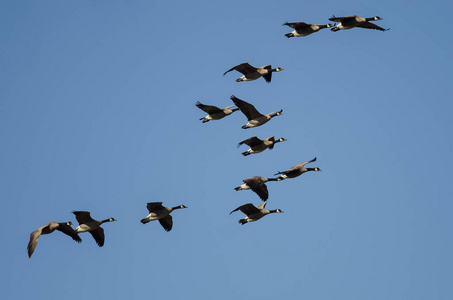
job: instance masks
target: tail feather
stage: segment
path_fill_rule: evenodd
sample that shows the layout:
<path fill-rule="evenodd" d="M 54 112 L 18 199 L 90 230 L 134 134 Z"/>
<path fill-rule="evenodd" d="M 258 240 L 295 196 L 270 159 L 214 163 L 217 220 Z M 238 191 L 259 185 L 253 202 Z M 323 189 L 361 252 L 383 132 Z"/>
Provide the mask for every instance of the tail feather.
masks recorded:
<path fill-rule="evenodd" d="M 141 220 L 141 223 L 145 224 L 149 222 L 151 222 L 145 218 Z"/>
<path fill-rule="evenodd" d="M 246 219 L 240 219 L 238 222 L 242 225 L 246 224 L 247 223 Z"/>
<path fill-rule="evenodd" d="M 243 152 L 242 155 L 245 156 L 250 155 L 250 153 L 246 151 L 247 152 Z"/>

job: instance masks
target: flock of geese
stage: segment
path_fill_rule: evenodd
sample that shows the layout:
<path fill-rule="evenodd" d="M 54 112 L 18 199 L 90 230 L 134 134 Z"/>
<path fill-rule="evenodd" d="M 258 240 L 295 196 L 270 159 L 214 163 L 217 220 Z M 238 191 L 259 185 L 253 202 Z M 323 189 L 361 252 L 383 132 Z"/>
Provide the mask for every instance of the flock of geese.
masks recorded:
<path fill-rule="evenodd" d="M 249 202 L 233 210 L 230 214 L 239 210 L 247 216 L 238 222 L 243 225 L 249 222 L 256 221 L 271 213 L 284 213 L 279 209 L 269 210 L 265 209 L 269 195 L 266 183 L 270 181 L 280 181 L 290 178 L 295 178 L 309 171 L 321 171 L 321 169 L 304 167 L 308 164 L 316 161 L 316 157 L 311 160 L 297 164 L 285 171 L 274 173 L 279 177 L 271 178 L 255 176 L 242 180 L 243 184 L 235 188 L 236 191 L 243 190 L 251 190 L 256 193 L 263 202 L 258 207 Z M 104 229 L 100 226 L 104 223 L 117 221 L 113 218 L 98 220 L 93 219 L 88 211 L 72 211 L 79 225 L 74 230 L 71 226 L 73 222 L 50 222 L 34 231 L 30 234 L 30 238 L 27 248 L 28 256 L 31 257 L 35 250 L 40 236 L 52 233 L 57 230 L 69 236 L 79 244 L 82 240 L 78 233 L 89 232 L 99 247 L 104 245 L 105 238 Z M 232 95 L 230 98 L 235 104 L 222 108 L 197 102 L 196 106 L 208 114 L 200 120 L 204 123 L 214 120 L 220 120 L 236 111 L 241 111 L 247 118 L 249 122 L 241 127 L 246 129 L 263 125 L 273 118 L 282 114 L 283 110 L 266 114 L 262 114 L 251 104 Z M 353 16 L 338 17 L 334 16 L 328 20 L 339 24 L 310 24 L 303 22 L 290 23 L 286 22 L 282 24 L 295 29 L 290 33 L 284 35 L 288 37 L 305 37 L 324 28 L 329 28 L 333 31 L 350 29 L 354 27 L 384 31 L 388 31 L 369 21 L 383 20 L 378 16 L 366 18 L 355 15 Z M 171 214 L 173 210 L 188 208 L 183 205 L 172 207 L 164 207 L 161 202 L 149 202 L 147 206 L 149 214 L 140 221 L 145 224 L 157 219 L 166 232 L 172 230 L 173 222 Z M 223 75 L 235 70 L 243 75 L 236 82 L 257 80 L 262 77 L 266 82 L 270 83 L 272 79 L 272 73 L 283 71 L 281 67 L 273 68 L 269 65 L 256 68 L 246 62 L 238 65 L 226 71 Z M 262 140 L 254 136 L 238 143 L 238 147 L 245 144 L 250 147 L 247 151 L 243 152 L 243 156 L 260 153 L 267 149 L 272 149 L 276 143 L 286 141 L 285 137 L 276 140 L 274 136 Z"/>

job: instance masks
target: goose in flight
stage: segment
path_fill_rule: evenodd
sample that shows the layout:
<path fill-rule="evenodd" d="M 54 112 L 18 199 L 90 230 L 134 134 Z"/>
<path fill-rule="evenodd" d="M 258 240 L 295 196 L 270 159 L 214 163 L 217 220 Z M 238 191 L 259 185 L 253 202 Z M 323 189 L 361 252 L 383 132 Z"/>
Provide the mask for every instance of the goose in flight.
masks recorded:
<path fill-rule="evenodd" d="M 328 20 L 335 22 L 340 22 L 330 30 L 334 31 L 350 29 L 356 27 L 358 27 L 368 29 L 373 29 L 375 30 L 386 31 L 390 29 L 385 29 L 375 24 L 370 22 L 370 21 L 374 21 L 381 20 L 383 19 L 377 16 L 368 18 L 364 18 L 357 15 L 352 15 L 354 16 L 337 17 L 333 16 Z"/>
<path fill-rule="evenodd" d="M 292 37 L 300 37 L 307 36 L 320 30 L 325 28 L 329 28 L 335 26 L 332 24 L 308 24 L 304 22 L 298 22 L 290 23 L 286 22 L 282 25 L 286 26 L 285 25 L 290 27 L 294 29 L 295 30 L 290 33 L 285 34 L 285 36 L 289 38 Z"/>
<path fill-rule="evenodd" d="M 147 204 L 147 208 L 150 214 L 140 221 L 145 224 L 151 221 L 158 220 L 164 229 L 165 231 L 169 232 L 172 228 L 173 225 L 172 216 L 169 214 L 173 211 L 177 209 L 187 208 L 186 206 L 182 205 L 177 206 L 173 207 L 164 207 L 161 202 L 151 202 Z"/>
<path fill-rule="evenodd" d="M 245 62 L 234 67 L 230 69 L 223 74 L 224 75 L 231 71 L 235 70 L 243 74 L 243 76 L 235 80 L 238 82 L 245 81 L 252 81 L 262 77 L 264 78 L 267 83 L 271 82 L 273 72 L 279 72 L 284 69 L 279 67 L 275 68 L 272 68 L 271 65 L 267 65 L 257 68 L 256 68 Z"/>
<path fill-rule="evenodd" d="M 101 247 L 104 245 L 105 238 L 104 231 L 102 227 L 100 227 L 103 223 L 117 221 L 113 218 L 102 220 L 95 220 L 90 216 L 90 212 L 86 211 L 72 211 L 78 221 L 79 225 L 75 230 L 76 233 L 88 232 L 92 235 L 98 246 Z"/>
<path fill-rule="evenodd" d="M 241 154 L 245 156 L 262 152 L 267 149 L 268 149 L 272 150 L 275 144 L 281 142 L 286 141 L 286 139 L 285 138 L 281 138 L 277 140 L 276 141 L 274 136 L 269 137 L 263 140 L 259 139 L 259 138 L 255 136 L 240 142 L 238 145 L 238 147 L 244 144 L 245 144 L 251 147 L 246 151 Z"/>
<path fill-rule="evenodd" d="M 202 120 L 202 123 L 209 122 L 207 121 L 214 120 L 218 120 L 223 118 L 231 114 L 235 111 L 239 110 L 239 108 L 231 108 L 235 106 L 236 105 L 231 105 L 221 109 L 215 106 L 209 105 L 205 105 L 201 103 L 198 101 L 195 105 L 202 110 L 207 113 L 207 116 L 199 119 Z"/>
<path fill-rule="evenodd" d="M 267 215 L 273 213 L 283 213 L 283 211 L 279 209 L 271 210 L 264 209 L 267 203 L 267 202 L 265 202 L 256 207 L 251 203 L 248 203 L 241 206 L 230 212 L 230 214 L 234 212 L 239 210 L 245 214 L 247 216 L 243 219 L 240 219 L 239 222 L 242 226 L 243 225 L 249 222 L 253 222 L 258 220 Z"/>
<path fill-rule="evenodd" d="M 269 178 L 257 176 L 254 176 L 243 180 L 243 184 L 235 188 L 236 191 L 242 190 L 246 190 L 250 189 L 258 195 L 262 201 L 267 201 L 269 195 L 267 187 L 265 183 L 269 181 L 280 181 L 276 178 Z"/>
<path fill-rule="evenodd" d="M 320 171 L 322 170 L 316 167 L 314 168 L 305 168 L 305 165 L 316 161 L 316 156 L 315 158 L 309 161 L 297 164 L 285 171 L 279 172 L 273 175 L 282 175 L 277 178 L 279 181 L 282 180 L 289 178 L 294 178 L 299 176 L 309 171 Z"/>
<path fill-rule="evenodd" d="M 38 242 L 40 236 L 43 235 L 49 234 L 57 230 L 71 237 L 75 241 L 79 243 L 82 241 L 81 239 L 71 226 L 73 222 L 66 222 L 62 223 L 54 222 L 50 222 L 45 225 L 32 232 L 30 235 L 30 239 L 27 248 L 29 259 L 34 252 Z"/>
<path fill-rule="evenodd" d="M 282 109 L 278 112 L 274 112 L 264 115 L 258 112 L 255 107 L 251 104 L 244 101 L 232 95 L 230 98 L 241 111 L 247 118 L 249 122 L 246 125 L 242 126 L 242 129 L 246 129 L 248 128 L 260 126 L 266 123 L 274 117 L 282 114 Z"/>

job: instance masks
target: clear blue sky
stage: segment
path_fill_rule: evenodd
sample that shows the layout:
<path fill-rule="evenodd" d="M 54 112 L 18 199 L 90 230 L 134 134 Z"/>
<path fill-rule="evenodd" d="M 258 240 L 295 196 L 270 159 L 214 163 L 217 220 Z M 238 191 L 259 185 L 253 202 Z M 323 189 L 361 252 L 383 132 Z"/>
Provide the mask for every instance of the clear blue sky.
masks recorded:
<path fill-rule="evenodd" d="M 2 205 L 0 260 L 3 276 L 0 285 L 4 299 L 78 299 L 82 297 L 105 299 L 311 299 L 323 300 L 452 299 L 453 244 L 452 239 L 452 67 L 451 1 L 134 1 L 35 1 L 1 1 L 0 6 L 1 71 L 0 76 L 0 197 Z M 267 177 L 316 156 L 320 172 L 312 172 L 295 179 L 268 183 L 270 195 L 267 208 L 285 211 L 243 226 L 236 222 L 244 215 L 228 212 L 245 203 L 262 203 L 252 191 L 233 191 L 245 178 L 257 175 Z M 81 245 L 59 232 L 41 237 L 32 259 L 25 253 L 30 232 L 50 221 L 75 221 L 72 210 L 89 210 L 95 219 L 116 218 L 117 222 L 104 224 L 106 243 L 100 249 L 88 233 L 81 234 Z M 223 120 L 202 124 L 199 119 L 206 114 L 194 106 L 196 101 L 223 107 L 231 104 L 230 94 L 254 104 L 263 113 L 283 109 L 283 114 L 260 128 L 240 129 L 247 119 L 238 112 Z M 283 22 L 326 23 L 331 15 L 382 16 L 376 24 L 392 30 L 383 32 L 361 29 L 333 32 L 326 29 L 305 38 L 285 38 L 290 29 Z M 240 62 L 285 68 L 268 84 L 263 80 L 235 83 L 240 73 L 221 74 Z M 138 221 L 147 215 L 146 202 L 163 201 L 165 206 L 187 205 L 188 209 L 173 212 L 174 230 L 166 233 L 156 221 L 143 225 Z M 259 155 L 241 156 L 247 147 L 236 148 L 237 143 L 253 135 L 284 137 L 288 140 Z"/>

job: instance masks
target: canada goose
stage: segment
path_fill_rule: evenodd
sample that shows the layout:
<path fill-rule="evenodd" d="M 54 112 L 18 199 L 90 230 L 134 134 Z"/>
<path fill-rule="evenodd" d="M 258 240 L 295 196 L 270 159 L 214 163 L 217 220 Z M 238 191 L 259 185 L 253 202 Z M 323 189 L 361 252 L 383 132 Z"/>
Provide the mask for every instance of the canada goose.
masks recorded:
<path fill-rule="evenodd" d="M 246 125 L 242 126 L 242 129 L 247 129 L 247 128 L 260 126 L 268 122 L 272 117 L 278 116 L 282 114 L 282 109 L 278 112 L 274 112 L 264 115 L 258 112 L 254 106 L 232 95 L 230 98 L 241 111 L 247 118 L 249 122 Z"/>
<path fill-rule="evenodd" d="M 224 75 L 233 70 L 235 70 L 243 74 L 243 76 L 237 79 L 236 78 L 236 82 L 245 81 L 250 81 L 255 80 L 261 77 L 263 77 L 267 83 L 271 82 L 272 76 L 272 72 L 278 72 L 283 70 L 283 68 L 278 67 L 274 69 L 272 69 L 271 65 L 267 65 L 257 68 L 255 68 L 246 62 L 241 64 L 240 64 L 230 69 L 223 74 Z"/>
<path fill-rule="evenodd" d="M 81 239 L 71 226 L 73 222 L 56 223 L 58 222 L 50 222 L 45 225 L 32 232 L 30 235 L 30 240 L 27 247 L 29 259 L 34 252 L 38 242 L 40 235 L 50 234 L 56 230 L 58 230 L 64 233 L 69 236 L 74 240 L 79 243 L 82 241 Z"/>
<path fill-rule="evenodd" d="M 287 178 L 294 178 L 299 176 L 306 172 L 311 171 L 320 171 L 322 170 L 316 167 L 314 168 L 305 168 L 304 166 L 309 163 L 315 162 L 316 160 L 316 156 L 315 158 L 310 161 L 309 161 L 294 165 L 293 167 L 288 170 L 274 174 L 275 175 L 283 174 L 276 179 L 279 180 L 283 180 Z"/>
<path fill-rule="evenodd" d="M 241 210 L 247 216 L 243 219 L 239 219 L 239 223 L 243 225 L 249 222 L 254 222 L 271 213 L 283 213 L 283 211 L 279 209 L 271 210 L 264 209 L 267 203 L 267 202 L 265 202 L 256 207 L 253 204 L 249 203 L 245 204 L 230 212 L 230 214 L 236 211 Z"/>
<path fill-rule="evenodd" d="M 250 149 L 249 149 L 241 154 L 244 156 L 248 156 L 247 155 L 259 153 L 267 149 L 273 149 L 273 148 L 276 143 L 286 141 L 286 139 L 285 138 L 281 138 L 277 140 L 275 140 L 274 136 L 269 137 L 263 140 L 260 139 L 255 136 L 250 138 L 249 138 L 239 143 L 238 146 L 239 147 L 243 144 L 250 146 Z"/>
<path fill-rule="evenodd" d="M 265 183 L 269 181 L 278 181 L 278 179 L 276 178 L 267 178 L 258 176 L 254 176 L 243 180 L 244 183 L 238 187 L 234 188 L 237 191 L 250 189 L 258 195 L 262 201 L 266 201 L 267 200 L 269 195 L 267 187 Z"/>
<path fill-rule="evenodd" d="M 198 101 L 196 104 L 196 106 L 208 114 L 206 117 L 202 118 L 199 119 L 204 121 L 201 122 L 204 123 L 209 121 L 212 120 L 218 120 L 223 118 L 231 114 L 235 111 L 239 110 L 239 108 L 235 108 L 231 109 L 229 109 L 235 106 L 235 105 L 228 106 L 222 109 L 218 108 L 219 107 L 209 105 L 205 105 L 201 103 Z"/>
<path fill-rule="evenodd" d="M 162 206 L 162 202 L 151 202 L 147 204 L 147 208 L 150 214 L 140 221 L 145 224 L 151 221 L 158 220 L 164 229 L 168 232 L 172 229 L 173 224 L 172 217 L 170 214 L 173 210 L 178 209 L 187 208 L 186 206 L 182 205 L 177 206 L 173 207 L 166 207 Z"/>
<path fill-rule="evenodd" d="M 103 227 L 100 227 L 102 223 L 117 221 L 113 218 L 102 220 L 95 220 L 90 217 L 90 212 L 86 211 L 72 211 L 78 221 L 79 225 L 75 230 L 76 233 L 88 232 L 92 235 L 96 242 L 99 247 L 103 247 L 105 238 Z"/>
<path fill-rule="evenodd" d="M 356 27 L 379 30 L 382 31 L 386 31 L 390 29 L 385 29 L 380 27 L 373 23 L 369 22 L 370 21 L 374 21 L 381 20 L 383 19 L 377 16 L 369 18 L 364 18 L 357 15 L 352 15 L 354 16 L 337 17 L 333 16 L 329 20 L 334 22 L 338 22 L 340 23 L 330 30 L 334 31 L 350 29 Z"/>
<path fill-rule="evenodd" d="M 294 29 L 296 29 L 290 33 L 284 35 L 289 38 L 292 37 L 296 37 L 307 36 L 320 30 L 324 28 L 329 28 L 335 26 L 332 24 L 308 24 L 304 22 L 300 22 L 290 23 L 286 22 L 282 25 L 284 26 L 288 26 Z"/>

